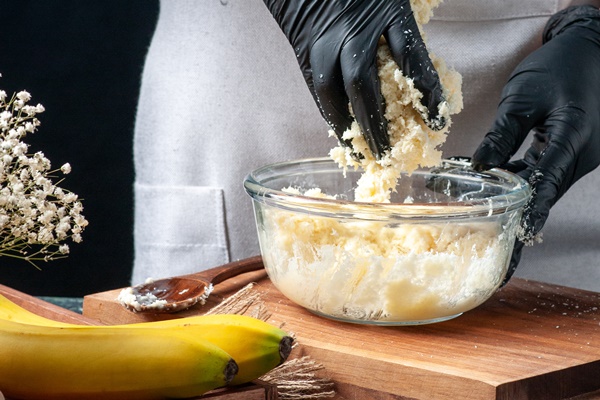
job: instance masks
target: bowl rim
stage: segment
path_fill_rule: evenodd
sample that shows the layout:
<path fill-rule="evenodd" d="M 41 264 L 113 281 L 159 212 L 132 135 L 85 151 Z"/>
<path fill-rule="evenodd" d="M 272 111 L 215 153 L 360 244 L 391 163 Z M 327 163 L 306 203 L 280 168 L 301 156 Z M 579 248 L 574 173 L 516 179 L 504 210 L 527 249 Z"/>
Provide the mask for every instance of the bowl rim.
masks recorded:
<path fill-rule="evenodd" d="M 522 208 L 530 198 L 532 190 L 527 181 L 514 173 L 498 168 L 494 168 L 484 172 L 478 172 L 472 169 L 467 160 L 443 159 L 439 166 L 428 168 L 419 168 L 418 171 L 432 170 L 441 166 L 461 169 L 470 173 L 487 176 L 494 180 L 501 180 L 507 182 L 514 182 L 514 189 L 505 194 L 492 196 L 484 199 L 439 203 L 383 203 L 357 202 L 348 200 L 311 197 L 269 188 L 263 185 L 260 177 L 269 171 L 303 165 L 336 164 L 330 157 L 306 158 L 267 164 L 252 171 L 244 178 L 244 188 L 254 201 L 290 211 L 324 217 L 382 221 L 398 220 L 427 221 L 443 219 L 464 219 L 483 218 L 506 213 Z M 270 173 L 271 178 L 278 176 Z M 342 174 L 343 169 L 338 167 Z"/>

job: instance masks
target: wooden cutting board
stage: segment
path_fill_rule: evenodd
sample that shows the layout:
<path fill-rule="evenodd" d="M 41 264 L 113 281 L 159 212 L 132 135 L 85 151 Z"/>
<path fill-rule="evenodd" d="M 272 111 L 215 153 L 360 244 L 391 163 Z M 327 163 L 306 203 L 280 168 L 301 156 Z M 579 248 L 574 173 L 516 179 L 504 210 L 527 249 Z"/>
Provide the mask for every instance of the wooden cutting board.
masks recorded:
<path fill-rule="evenodd" d="M 92 325 L 98 324 L 98 321 L 88 318 L 77 313 L 58 306 L 42 300 L 38 298 L 6 286 L 0 284 L 0 294 L 4 296 L 13 302 L 39 315 L 58 321 L 70 323 Z"/>
<path fill-rule="evenodd" d="M 358 400 L 419 399 L 477 400 L 496 399 L 516 400 L 523 399 L 547 400 L 569 398 L 600 390 L 600 294 L 515 278 L 483 305 L 453 320 L 429 325 L 402 327 L 384 327 L 348 324 L 319 317 L 288 301 L 271 283 L 263 270 L 238 276 L 218 285 L 205 306 L 198 306 L 175 315 L 134 314 L 126 310 L 115 301 L 120 289 L 89 295 L 84 298 L 83 312 L 86 317 L 109 323 L 126 323 L 202 314 L 213 304 L 232 294 L 250 282 L 254 281 L 272 315 L 270 322 L 277 325 L 285 322 L 285 329 L 295 333 L 299 342 L 298 355 L 308 355 L 325 366 L 327 374 L 336 384 L 337 398 Z M 577 398 L 592 399 L 598 396 L 589 395 Z"/>

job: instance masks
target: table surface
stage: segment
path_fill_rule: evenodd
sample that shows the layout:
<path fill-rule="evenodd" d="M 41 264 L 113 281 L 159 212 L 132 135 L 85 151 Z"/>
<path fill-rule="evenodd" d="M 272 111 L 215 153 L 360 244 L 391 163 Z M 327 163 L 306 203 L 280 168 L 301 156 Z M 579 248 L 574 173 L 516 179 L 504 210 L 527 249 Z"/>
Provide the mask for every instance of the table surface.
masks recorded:
<path fill-rule="evenodd" d="M 354 400 L 369 398 L 377 400 L 406 399 L 455 399 L 459 392 L 462 399 L 571 399 L 584 400 L 599 399 L 600 371 L 600 294 L 524 280 L 516 279 L 482 306 L 454 320 L 427 326 L 401 328 L 369 327 L 339 323 L 316 316 L 288 301 L 272 285 L 262 271 L 234 278 L 219 285 L 209 300 L 213 304 L 230 295 L 249 282 L 255 282 L 272 315 L 273 324 L 286 323 L 286 329 L 295 333 L 298 339 L 297 355 L 307 354 L 325 365 L 327 374 L 338 386 L 338 399 Z M 155 316 L 133 314 L 116 305 L 113 291 L 86 296 L 83 306 L 83 315 L 77 312 L 81 299 L 65 298 L 37 298 L 0 285 L 0 293 L 27 308 L 42 315 L 62 321 L 95 324 L 116 322 L 160 319 Z M 201 314 L 204 310 L 196 308 L 179 315 L 159 318 L 172 318 Z M 90 310 L 100 312 L 100 318 L 92 318 Z M 100 304 L 104 309 L 93 309 Z"/>
<path fill-rule="evenodd" d="M 216 286 L 210 300 L 217 301 L 234 293 L 249 282 L 257 282 L 256 286 L 272 316 L 270 321 L 274 324 L 282 324 L 298 338 L 298 351 L 322 363 L 337 386 L 340 399 L 457 399 L 534 399 L 597 398 L 589 394 L 600 389 L 600 294 L 516 278 L 483 305 L 453 320 L 435 324 L 409 327 L 385 327 L 345 324 L 319 317 L 290 302 L 274 287 L 263 270 L 233 278 Z M 83 315 L 87 317 L 100 320 L 104 323 L 125 323 L 201 314 L 206 310 L 196 307 L 176 315 L 133 314 L 116 303 L 119 289 L 84 297 Z"/>

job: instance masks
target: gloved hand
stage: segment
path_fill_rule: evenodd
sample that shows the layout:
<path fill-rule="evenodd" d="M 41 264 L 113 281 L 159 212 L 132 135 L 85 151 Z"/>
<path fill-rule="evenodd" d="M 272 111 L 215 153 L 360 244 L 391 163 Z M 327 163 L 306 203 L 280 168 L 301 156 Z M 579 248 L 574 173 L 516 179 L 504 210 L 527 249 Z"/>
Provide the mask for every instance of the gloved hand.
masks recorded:
<path fill-rule="evenodd" d="M 337 135 L 341 143 L 345 144 L 341 136 L 350 126 L 353 120 L 348 106 L 350 102 L 357 121 L 373 154 L 378 158 L 389 148 L 389 138 L 387 134 L 387 122 L 384 116 L 384 103 L 377 74 L 376 53 L 379 39 L 383 35 L 386 39 L 395 60 L 405 74 L 414 79 L 415 87 L 423 93 L 422 103 L 429 111 L 428 116 L 424 116 L 428 125 L 436 129 L 442 129 L 446 122 L 438 116 L 438 106 L 442 100 L 442 90 L 438 75 L 433 66 L 416 24 L 409 0 L 263 0 L 293 47 L 306 82 L 324 118 Z"/>
<path fill-rule="evenodd" d="M 548 23 L 544 32 L 544 44 L 520 63 L 512 74 L 503 91 L 495 122 L 472 157 L 473 168 L 480 171 L 493 167 L 500 166 L 516 173 L 530 182 L 534 194 L 521 219 L 526 234 L 523 240 L 517 241 L 505 282 L 511 277 L 519 262 L 524 243 L 539 233 L 548 217 L 551 208 L 575 182 L 600 164 L 600 10 L 591 6 L 570 7 L 554 16 Z M 532 143 L 522 159 L 508 162 L 532 130 L 534 134 Z"/>

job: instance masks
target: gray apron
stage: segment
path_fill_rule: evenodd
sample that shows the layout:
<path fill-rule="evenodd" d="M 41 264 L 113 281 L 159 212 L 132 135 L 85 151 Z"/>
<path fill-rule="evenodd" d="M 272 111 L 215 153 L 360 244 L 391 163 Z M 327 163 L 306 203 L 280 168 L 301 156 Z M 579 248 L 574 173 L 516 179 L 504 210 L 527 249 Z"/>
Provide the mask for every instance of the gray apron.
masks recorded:
<path fill-rule="evenodd" d="M 259 253 L 251 201 L 242 188 L 243 177 L 251 170 L 267 163 L 305 157 L 325 156 L 335 144 L 304 83 L 291 47 L 260 0 L 162 0 L 159 20 L 144 68 L 134 139 L 136 177 L 135 188 L 135 259 L 133 282 L 200 270 Z M 444 156 L 471 155 L 492 122 L 502 87 L 511 71 L 522 58 L 541 44 L 541 31 L 549 16 L 565 6 L 564 1 L 534 0 L 445 0 L 425 27 L 430 49 L 463 75 L 464 111 L 454 117 L 447 143 L 443 146 Z M 599 173 L 593 173 L 581 180 L 555 207 L 545 228 L 544 243 L 526 249 L 517 275 L 584 288 L 600 290 L 600 272 L 598 267 L 600 234 L 595 220 L 600 219 L 600 207 L 591 200 L 599 186 Z"/>

